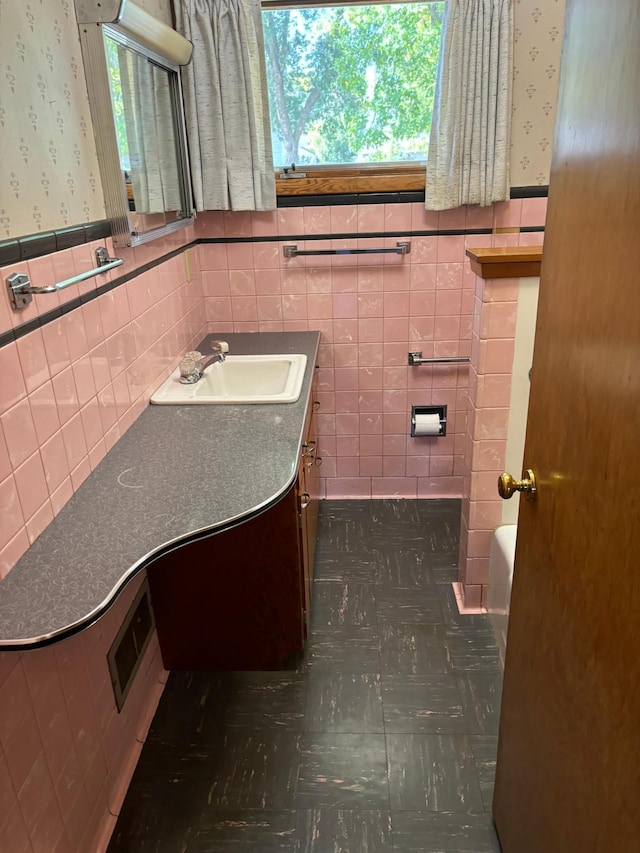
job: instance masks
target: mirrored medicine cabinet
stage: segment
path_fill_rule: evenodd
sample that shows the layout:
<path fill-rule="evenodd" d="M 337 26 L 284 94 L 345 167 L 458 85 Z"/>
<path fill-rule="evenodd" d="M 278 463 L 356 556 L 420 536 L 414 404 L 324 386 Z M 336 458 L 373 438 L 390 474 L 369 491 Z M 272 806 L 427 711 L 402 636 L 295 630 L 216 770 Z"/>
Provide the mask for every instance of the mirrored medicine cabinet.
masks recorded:
<path fill-rule="evenodd" d="M 127 0 L 110 0 L 99 2 L 77 0 L 79 28 L 92 119 L 107 216 L 111 222 L 113 242 L 116 247 L 134 246 L 163 236 L 187 225 L 194 219 L 179 68 L 191 56 L 191 45 L 176 32 Z"/>

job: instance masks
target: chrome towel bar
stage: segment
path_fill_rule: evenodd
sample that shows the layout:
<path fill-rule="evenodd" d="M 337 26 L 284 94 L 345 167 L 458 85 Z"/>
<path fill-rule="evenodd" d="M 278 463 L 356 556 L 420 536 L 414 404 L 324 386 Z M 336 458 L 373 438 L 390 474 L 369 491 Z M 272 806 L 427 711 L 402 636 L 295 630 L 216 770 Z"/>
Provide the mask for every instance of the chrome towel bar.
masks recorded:
<path fill-rule="evenodd" d="M 408 354 L 408 364 L 412 366 L 426 365 L 445 364 L 467 363 L 471 362 L 469 357 L 444 357 L 422 358 L 422 351 L 410 351 Z"/>
<path fill-rule="evenodd" d="M 123 258 L 110 258 L 107 251 L 104 247 L 100 247 L 95 251 L 97 267 L 52 285 L 41 287 L 35 287 L 31 285 L 28 275 L 21 273 L 14 273 L 6 279 L 9 297 L 13 310 L 19 310 L 27 307 L 31 302 L 34 294 L 44 294 L 58 292 L 68 287 L 110 270 L 123 264 Z"/>
<path fill-rule="evenodd" d="M 313 250 L 298 250 L 297 244 L 283 245 L 283 252 L 285 258 L 294 258 L 300 256 L 324 256 L 347 255 L 382 254 L 396 254 L 403 255 L 410 254 L 411 250 L 411 243 L 408 241 L 398 241 L 395 247 L 376 248 L 366 249 L 349 249 Z"/>

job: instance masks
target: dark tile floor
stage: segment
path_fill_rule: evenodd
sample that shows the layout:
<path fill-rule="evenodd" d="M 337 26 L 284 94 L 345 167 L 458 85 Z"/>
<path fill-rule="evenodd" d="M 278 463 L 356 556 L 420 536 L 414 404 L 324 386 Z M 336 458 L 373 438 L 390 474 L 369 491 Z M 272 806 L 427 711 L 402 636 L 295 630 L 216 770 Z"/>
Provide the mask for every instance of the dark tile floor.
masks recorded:
<path fill-rule="evenodd" d="M 311 632 L 304 657 L 289 672 L 171 673 L 109 847 L 109 853 L 148 851 L 159 853 L 391 853 L 494 853 L 500 850 L 490 815 L 501 686 L 498 652 L 486 616 L 459 616 L 450 583 L 456 576 L 460 506 L 457 501 L 324 501 L 321 506 Z"/>

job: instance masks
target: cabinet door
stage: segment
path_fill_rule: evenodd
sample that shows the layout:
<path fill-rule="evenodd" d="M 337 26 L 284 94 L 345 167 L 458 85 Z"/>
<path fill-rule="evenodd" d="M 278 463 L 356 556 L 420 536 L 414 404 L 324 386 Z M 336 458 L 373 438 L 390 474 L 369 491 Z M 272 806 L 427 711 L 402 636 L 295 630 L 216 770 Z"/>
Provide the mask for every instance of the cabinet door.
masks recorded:
<path fill-rule="evenodd" d="M 282 668 L 289 657 L 302 649 L 304 641 L 303 608 L 304 594 L 301 575 L 301 555 L 297 488 L 292 487 L 279 501 L 260 514 L 229 529 L 184 545 L 157 560 L 147 569 L 159 640 L 166 669 L 181 670 L 265 670 Z"/>

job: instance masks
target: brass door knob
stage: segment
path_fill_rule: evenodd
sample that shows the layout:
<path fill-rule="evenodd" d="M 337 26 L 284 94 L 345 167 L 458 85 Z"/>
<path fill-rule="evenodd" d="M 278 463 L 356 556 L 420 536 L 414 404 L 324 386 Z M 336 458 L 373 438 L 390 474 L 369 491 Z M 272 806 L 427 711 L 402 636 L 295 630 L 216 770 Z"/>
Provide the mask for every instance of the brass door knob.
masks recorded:
<path fill-rule="evenodd" d="M 527 501 L 534 501 L 536 498 L 536 480 L 534 472 L 528 468 L 523 475 L 523 479 L 519 481 L 515 480 L 509 473 L 502 473 L 498 479 L 498 490 L 501 498 L 509 500 L 516 491 L 527 493 L 526 494 Z"/>

